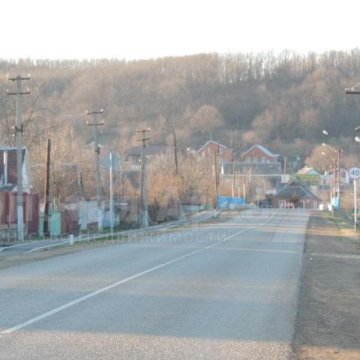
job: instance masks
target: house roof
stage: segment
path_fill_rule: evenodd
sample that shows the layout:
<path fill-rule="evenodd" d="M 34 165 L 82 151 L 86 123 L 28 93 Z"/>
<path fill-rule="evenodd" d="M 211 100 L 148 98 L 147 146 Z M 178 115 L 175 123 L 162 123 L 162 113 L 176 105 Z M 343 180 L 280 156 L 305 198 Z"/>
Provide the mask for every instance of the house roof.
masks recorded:
<path fill-rule="evenodd" d="M 319 172 L 315 169 L 311 167 L 305 167 L 301 169 L 297 172 L 297 174 L 302 175 L 319 175 Z"/>
<path fill-rule="evenodd" d="M 305 198 L 310 198 L 320 200 L 309 188 L 305 183 L 297 180 L 292 180 L 281 189 L 274 197 L 275 198 L 288 199 L 292 199 L 296 198 L 300 199 Z"/>
<path fill-rule="evenodd" d="M 241 156 L 246 156 L 246 154 L 250 152 L 255 148 L 257 148 L 268 156 L 271 157 L 279 157 L 279 155 L 277 154 L 273 154 L 272 152 L 262 145 L 254 144 L 251 148 L 244 152 Z"/>
<path fill-rule="evenodd" d="M 206 142 L 201 148 L 196 151 L 196 153 L 199 153 L 203 151 L 208 145 L 212 144 L 216 145 L 225 150 L 228 149 L 227 146 L 224 145 L 217 142 L 213 140 L 210 140 Z"/>

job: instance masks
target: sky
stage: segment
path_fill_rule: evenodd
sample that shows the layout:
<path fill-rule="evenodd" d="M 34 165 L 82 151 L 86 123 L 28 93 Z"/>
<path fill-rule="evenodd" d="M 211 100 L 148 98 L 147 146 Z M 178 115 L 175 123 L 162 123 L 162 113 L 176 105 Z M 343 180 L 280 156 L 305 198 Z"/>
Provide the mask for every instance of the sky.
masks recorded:
<path fill-rule="evenodd" d="M 0 2 L 0 58 L 8 60 L 21 58 L 63 60 L 68 59 L 117 59 L 134 60 L 215 52 L 221 54 L 246 52 L 256 53 L 272 51 L 277 54 L 285 49 L 301 53 L 316 52 L 320 53 L 332 50 L 350 50 L 360 46 L 360 0 L 354 0 L 168 0 L 16 0 Z"/>

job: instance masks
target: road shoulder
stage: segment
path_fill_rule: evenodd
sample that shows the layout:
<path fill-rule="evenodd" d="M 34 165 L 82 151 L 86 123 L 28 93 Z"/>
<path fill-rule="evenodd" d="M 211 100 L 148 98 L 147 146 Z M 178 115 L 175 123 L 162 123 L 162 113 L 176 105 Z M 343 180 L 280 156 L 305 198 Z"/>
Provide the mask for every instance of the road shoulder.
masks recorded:
<path fill-rule="evenodd" d="M 325 215 L 320 213 L 314 213 L 309 222 L 307 231 L 301 283 L 293 347 L 295 359 L 302 360 L 308 359 L 345 360 L 360 360 L 360 242 L 359 235 L 351 231 L 339 228 L 338 223 Z"/>

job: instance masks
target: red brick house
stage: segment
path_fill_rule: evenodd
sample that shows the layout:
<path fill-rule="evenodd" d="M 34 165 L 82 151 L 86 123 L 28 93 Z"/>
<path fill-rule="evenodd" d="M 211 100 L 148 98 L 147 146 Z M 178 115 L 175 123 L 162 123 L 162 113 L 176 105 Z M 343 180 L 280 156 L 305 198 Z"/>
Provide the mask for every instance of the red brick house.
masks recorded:
<path fill-rule="evenodd" d="M 225 162 L 229 162 L 233 161 L 233 158 L 234 154 L 233 149 L 227 147 L 215 141 L 211 140 L 208 141 L 208 142 L 203 145 L 200 149 L 196 151 L 196 155 L 200 157 L 205 158 L 213 159 L 215 153 L 217 153 L 218 159 L 221 161 Z"/>
<path fill-rule="evenodd" d="M 263 146 L 261 145 L 254 145 L 249 149 L 240 155 L 243 162 L 252 163 L 274 163 L 278 162 L 279 155 L 278 154 L 274 154 L 269 150 Z"/>

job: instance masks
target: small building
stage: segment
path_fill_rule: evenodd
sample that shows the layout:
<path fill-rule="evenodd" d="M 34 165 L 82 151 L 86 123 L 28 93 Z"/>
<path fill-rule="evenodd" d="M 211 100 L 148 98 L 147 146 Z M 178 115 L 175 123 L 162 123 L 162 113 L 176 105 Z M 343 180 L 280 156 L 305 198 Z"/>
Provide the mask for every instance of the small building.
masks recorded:
<path fill-rule="evenodd" d="M 224 177 L 231 179 L 234 175 L 240 178 L 242 183 L 245 182 L 250 182 L 254 179 L 260 180 L 265 180 L 269 182 L 270 188 L 265 191 L 272 191 L 278 187 L 281 183 L 283 174 L 282 169 L 281 162 L 278 161 L 279 155 L 273 153 L 262 145 L 254 145 L 249 149 L 241 154 L 241 158 L 240 161 L 223 162 L 221 170 Z"/>
<path fill-rule="evenodd" d="M 321 201 L 310 189 L 307 184 L 298 180 L 292 180 L 287 184 L 276 194 L 272 198 L 272 206 L 278 208 L 296 208 L 317 209 L 319 204 Z"/>
<path fill-rule="evenodd" d="M 316 186 L 320 185 L 320 173 L 315 169 L 311 167 L 305 167 L 301 169 L 296 173 L 296 176 L 300 181 L 304 182 L 309 185 Z"/>
<path fill-rule="evenodd" d="M 269 150 L 265 147 L 261 145 L 253 145 L 252 147 L 243 153 L 241 155 L 242 162 L 249 163 L 279 163 L 278 159 L 280 155 L 276 154 L 274 154 Z"/>
<path fill-rule="evenodd" d="M 228 147 L 213 140 L 209 140 L 208 142 L 204 144 L 201 148 L 196 151 L 195 154 L 201 158 L 207 158 L 213 160 L 214 156 L 214 154 L 217 154 L 217 156 L 220 162 L 229 162 L 233 161 L 234 154 L 233 149 L 229 148 Z"/>

